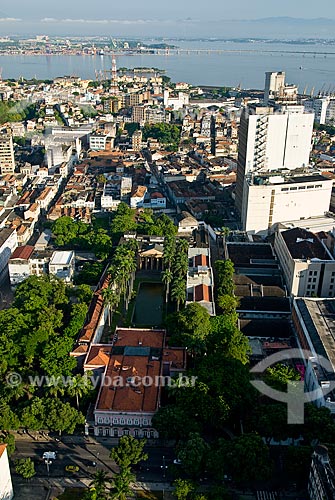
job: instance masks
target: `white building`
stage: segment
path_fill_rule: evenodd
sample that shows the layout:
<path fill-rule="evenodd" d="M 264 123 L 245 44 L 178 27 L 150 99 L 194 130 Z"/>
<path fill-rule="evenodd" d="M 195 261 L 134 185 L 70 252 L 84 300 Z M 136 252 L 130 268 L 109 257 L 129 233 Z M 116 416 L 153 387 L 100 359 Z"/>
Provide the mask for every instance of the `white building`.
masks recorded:
<path fill-rule="evenodd" d="M 256 175 L 245 179 L 244 183 L 243 196 L 241 211 L 241 217 L 243 230 L 252 233 L 264 234 L 269 231 L 274 224 L 287 221 L 313 217 L 322 216 L 329 210 L 332 188 L 332 181 L 318 174 L 310 175 L 278 175 L 270 172 L 260 175 Z"/>
<path fill-rule="evenodd" d="M 292 316 L 293 324 L 299 344 L 301 348 L 311 352 L 310 358 L 305 361 L 306 370 L 304 377 L 306 392 L 311 392 L 316 390 L 320 390 L 320 397 L 313 403 L 319 407 L 327 407 L 335 416 L 335 394 L 334 390 L 329 391 L 330 386 L 330 382 L 334 382 L 335 360 L 335 331 L 334 327 L 335 321 L 335 299 L 328 299 L 296 298 L 293 302 Z M 330 362 L 330 367 L 320 365 L 318 361 L 318 356 L 321 356 Z"/>
<path fill-rule="evenodd" d="M 257 173 L 268 171 L 277 171 L 283 169 L 293 170 L 308 166 L 311 148 L 314 117 L 313 113 L 305 113 L 303 106 L 289 106 L 276 110 L 272 107 L 256 106 L 249 106 L 242 111 L 239 133 L 238 164 L 237 171 L 236 204 L 241 214 L 244 193 L 245 179 Z"/>
<path fill-rule="evenodd" d="M 189 95 L 185 93 L 181 92 L 178 92 L 178 96 L 170 96 L 170 94 L 169 90 L 164 90 L 164 106 L 167 107 L 171 107 L 176 111 L 181 109 L 185 106 L 189 104 Z"/>
<path fill-rule="evenodd" d="M 105 150 L 106 148 L 107 140 L 108 136 L 106 134 L 102 133 L 95 133 L 90 135 L 89 140 L 89 146 L 91 150 L 96 151 Z"/>
<path fill-rule="evenodd" d="M 275 96 L 285 85 L 285 79 L 286 75 L 285 72 L 266 72 L 264 98 L 264 102 L 267 106 L 269 100 Z"/>
<path fill-rule="evenodd" d="M 7 450 L 7 444 L 0 444 L 0 500 L 11 500 L 14 495 L 9 464 Z"/>
<path fill-rule="evenodd" d="M 1 133 L 0 134 L 0 174 L 13 173 L 15 169 L 14 151 L 12 135 L 6 131 Z"/>
<path fill-rule="evenodd" d="M 319 297 L 326 298 L 335 296 L 335 260 L 323 242 L 314 234 L 304 229 L 298 228 L 285 231 L 278 231 L 276 234 L 274 248 L 281 265 L 288 290 L 290 294 L 296 297 Z"/>
<path fill-rule="evenodd" d="M 133 208 L 138 208 L 143 206 L 146 193 L 147 193 L 147 187 L 145 186 L 138 186 L 133 189 L 130 200 L 130 207 Z"/>
<path fill-rule="evenodd" d="M 52 255 L 49 265 L 49 273 L 54 275 L 59 278 L 67 282 L 71 282 L 73 277 L 75 265 L 75 251 L 55 251 Z"/>
<path fill-rule="evenodd" d="M 15 249 L 8 262 L 9 273 L 11 285 L 15 286 L 23 281 L 30 276 L 30 266 L 29 259 L 34 250 L 34 247 L 26 245 L 27 246 L 21 246 Z"/>
<path fill-rule="evenodd" d="M 326 123 L 327 111 L 329 105 L 330 99 L 329 97 L 319 97 L 317 98 L 307 99 L 304 103 L 304 107 L 306 112 L 314 112 L 315 116 L 315 121 L 320 124 L 324 124 Z"/>
<path fill-rule="evenodd" d="M 197 302 L 206 309 L 211 316 L 215 316 L 214 287 L 213 273 L 211 267 L 210 252 L 210 248 L 203 248 L 191 247 L 188 251 L 189 267 L 187 275 L 187 290 L 186 305 L 187 305 L 193 302 Z"/>
<path fill-rule="evenodd" d="M 7 265 L 9 260 L 12 253 L 18 246 L 18 242 L 17 233 L 15 228 L 4 228 L 0 230 L 0 274 Z"/>
<path fill-rule="evenodd" d="M 102 210 L 106 210 L 107 211 L 112 210 L 116 210 L 119 204 L 120 204 L 120 200 L 115 198 L 114 193 L 114 186 L 109 184 L 110 183 L 106 183 L 104 186 L 103 193 L 101 197 L 101 206 Z"/>

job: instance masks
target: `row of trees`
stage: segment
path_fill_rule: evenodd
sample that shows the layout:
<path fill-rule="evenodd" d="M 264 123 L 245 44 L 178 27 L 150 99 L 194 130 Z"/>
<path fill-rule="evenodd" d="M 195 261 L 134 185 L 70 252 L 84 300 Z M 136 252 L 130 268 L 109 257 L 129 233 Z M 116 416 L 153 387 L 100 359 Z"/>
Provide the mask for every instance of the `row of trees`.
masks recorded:
<path fill-rule="evenodd" d="M 84 322 L 92 294 L 88 286 L 80 286 L 76 290 L 68 288 L 63 282 L 52 276 L 31 276 L 17 287 L 13 304 L 10 308 L 0 311 L 0 428 L 6 439 L 9 431 L 22 427 L 32 430 L 48 429 L 53 431 L 73 433 L 76 426 L 84 423 L 84 416 L 79 410 L 79 398 L 90 394 L 92 387 L 88 373 L 84 376 L 75 374 L 76 364 L 75 358 L 69 356 L 76 338 Z"/>
<path fill-rule="evenodd" d="M 116 310 L 119 305 L 121 300 L 123 299 L 124 310 L 127 310 L 130 298 L 132 293 L 134 280 L 137 267 L 137 249 L 138 251 L 137 241 L 134 239 L 120 245 L 116 248 L 108 270 L 109 278 L 108 287 L 103 289 L 101 293 L 105 302 L 108 306 L 109 310 L 109 322 L 111 326 L 113 311 Z"/>
<path fill-rule="evenodd" d="M 107 474 L 103 471 L 99 471 L 95 474 L 94 478 L 84 496 L 84 500 L 126 500 L 132 494 L 131 483 L 135 480 L 135 476 L 132 471 L 132 467 L 143 461 L 147 460 L 148 456 L 143 450 L 147 440 L 138 440 L 131 436 L 124 436 L 120 438 L 119 445 L 112 449 L 110 456 L 114 460 L 118 467 L 118 472 L 113 476 L 112 481 L 108 479 Z"/>
<path fill-rule="evenodd" d="M 165 301 L 168 302 L 170 296 L 173 301 L 177 303 L 177 309 L 179 312 L 180 305 L 186 301 L 186 279 L 188 268 L 188 242 L 184 239 L 177 239 L 171 235 L 165 236 L 164 245 L 164 253 L 163 258 L 164 270 L 162 273 L 162 280 L 165 286 Z"/>

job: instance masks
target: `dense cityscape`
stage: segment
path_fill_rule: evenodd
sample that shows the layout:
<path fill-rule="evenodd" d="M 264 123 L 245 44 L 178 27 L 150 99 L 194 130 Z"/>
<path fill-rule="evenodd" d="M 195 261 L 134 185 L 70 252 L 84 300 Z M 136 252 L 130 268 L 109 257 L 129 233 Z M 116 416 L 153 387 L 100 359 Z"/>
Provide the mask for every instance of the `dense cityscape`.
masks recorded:
<path fill-rule="evenodd" d="M 282 67 L 267 69 L 263 88 L 200 85 L 174 81 L 163 67 L 117 67 L 120 53 L 156 53 L 183 50 L 172 43 L 91 37 L 53 38 L 42 35 L 26 38 L 0 37 L 0 54 L 110 55 L 112 65 L 108 70 L 97 70 L 91 80 L 70 74 L 48 79 L 0 77 L 0 499 L 58 499 L 273 500 L 335 499 L 335 98 L 332 87 L 309 91 L 289 82 Z"/>

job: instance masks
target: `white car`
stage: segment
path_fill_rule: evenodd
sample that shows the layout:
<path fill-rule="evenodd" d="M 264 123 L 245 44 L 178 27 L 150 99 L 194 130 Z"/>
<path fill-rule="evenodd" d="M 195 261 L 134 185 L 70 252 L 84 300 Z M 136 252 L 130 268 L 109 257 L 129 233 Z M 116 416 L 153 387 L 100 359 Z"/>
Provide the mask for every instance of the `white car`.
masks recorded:
<path fill-rule="evenodd" d="M 55 460 L 56 458 L 56 452 L 52 451 L 46 451 L 48 452 L 44 452 L 42 457 L 43 459 L 47 459 L 50 460 L 48 459 Z"/>
<path fill-rule="evenodd" d="M 181 465 L 182 463 L 183 462 L 179 459 L 174 459 L 173 462 L 175 465 Z"/>

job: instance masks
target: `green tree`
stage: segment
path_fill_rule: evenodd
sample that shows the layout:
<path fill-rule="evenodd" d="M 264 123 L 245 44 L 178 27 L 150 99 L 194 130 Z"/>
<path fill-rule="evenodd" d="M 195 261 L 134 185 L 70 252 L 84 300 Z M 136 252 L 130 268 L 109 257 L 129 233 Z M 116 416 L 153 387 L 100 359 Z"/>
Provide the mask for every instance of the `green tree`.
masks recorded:
<path fill-rule="evenodd" d="M 120 296 L 113 290 L 111 288 L 107 287 L 107 288 L 102 289 L 101 294 L 106 305 L 107 305 L 108 309 L 109 326 L 111 326 L 112 322 L 112 318 L 113 312 L 118 305 L 120 300 Z"/>
<path fill-rule="evenodd" d="M 191 481 L 183 479 L 176 479 L 173 484 L 174 484 L 175 490 L 174 489 L 174 494 L 178 500 L 187 500 L 190 494 L 192 494 L 195 490 L 195 485 Z"/>
<path fill-rule="evenodd" d="M 106 472 L 102 470 L 98 470 L 93 476 L 93 478 L 89 485 L 89 486 L 95 493 L 97 499 L 101 499 L 106 498 L 106 494 L 107 484 L 109 481 L 108 477 Z"/>
<path fill-rule="evenodd" d="M 181 345 L 187 347 L 193 351 L 196 352 L 205 350 L 206 339 L 211 330 L 210 316 L 208 312 L 204 307 L 197 303 L 194 302 L 189 304 L 181 311 L 171 315 L 168 317 L 167 324 L 169 331 L 172 336 L 172 343 L 175 345 Z"/>
<path fill-rule="evenodd" d="M 127 469 L 143 460 L 147 460 L 148 456 L 143 450 L 146 443 L 145 439 L 141 440 L 137 440 L 132 436 L 122 436 L 119 441 L 119 445 L 117 447 L 113 448 L 110 455 L 111 457 L 121 469 Z"/>
<path fill-rule="evenodd" d="M 186 442 L 182 442 L 178 444 L 177 451 L 177 457 L 181 460 L 183 469 L 187 472 L 186 473 L 195 479 L 199 476 L 204 468 L 207 455 L 209 451 L 209 445 L 205 441 L 200 435 L 199 433 L 191 433 L 188 438 Z"/>
<path fill-rule="evenodd" d="M 173 278 L 173 274 L 169 269 L 165 269 L 162 273 L 162 281 L 165 286 L 165 301 L 167 304 L 169 295 L 170 284 Z"/>
<path fill-rule="evenodd" d="M 0 435 L 0 443 L 5 444 L 7 444 L 7 450 L 8 456 L 11 456 L 15 451 L 15 438 L 13 434 L 7 433 L 3 433 L 5 434 Z"/>
<path fill-rule="evenodd" d="M 177 303 L 177 311 L 179 311 L 181 303 L 185 302 L 186 298 L 186 285 L 185 280 L 178 278 L 172 282 L 171 291 L 171 296 L 173 300 Z"/>
<path fill-rule="evenodd" d="M 237 297 L 225 294 L 226 295 L 221 295 L 219 296 L 217 301 L 218 305 L 222 311 L 223 314 L 232 314 L 237 311 L 236 310 L 239 304 L 239 301 Z"/>
<path fill-rule="evenodd" d="M 119 473 L 114 476 L 113 480 L 113 484 L 111 492 L 111 500 L 127 500 L 130 495 L 132 494 L 132 490 L 130 486 L 130 483 L 135 480 L 135 476 L 131 472 L 129 469 L 125 468 L 126 469 L 121 469 Z"/>
<path fill-rule="evenodd" d="M 28 480 L 32 478 L 36 473 L 35 470 L 34 463 L 30 457 L 29 458 L 25 458 L 21 459 L 15 461 L 15 468 L 16 472 L 22 476 L 23 478 Z"/>
<path fill-rule="evenodd" d="M 85 423 L 85 417 L 68 403 L 65 403 L 58 399 L 54 398 L 48 398 L 44 400 L 44 404 L 47 411 L 45 421 L 46 425 L 50 430 L 55 431 L 60 433 L 65 432 L 72 435 L 74 431 L 77 426 Z"/>
<path fill-rule="evenodd" d="M 284 364 L 277 364 L 276 366 L 268 368 L 265 373 L 264 379 L 266 383 L 275 389 L 282 392 L 287 392 L 287 384 L 290 382 L 299 381 L 301 380 L 301 376 L 298 371 L 295 370 L 291 367 Z"/>
<path fill-rule="evenodd" d="M 93 386 L 91 378 L 92 372 L 88 371 L 83 374 L 85 375 L 78 374 L 73 377 L 72 378 L 68 387 L 68 391 L 69 395 L 76 398 L 77 409 L 79 410 L 79 399 L 93 390 Z"/>
<path fill-rule="evenodd" d="M 192 432 L 198 432 L 203 428 L 194 415 L 188 413 L 186 408 L 184 408 L 178 405 L 170 405 L 160 408 L 153 418 L 153 426 L 159 432 L 159 436 L 164 439 L 171 439 L 176 440 L 185 439 Z"/>
<path fill-rule="evenodd" d="M 268 447 L 264 443 L 261 437 L 255 433 L 250 433 L 237 437 L 230 441 L 220 440 L 215 446 L 211 453 L 211 457 L 209 465 L 217 478 L 221 479 L 224 475 L 231 474 L 234 480 L 238 483 L 246 484 L 250 485 L 259 480 L 267 480 L 271 476 L 272 468 Z"/>

